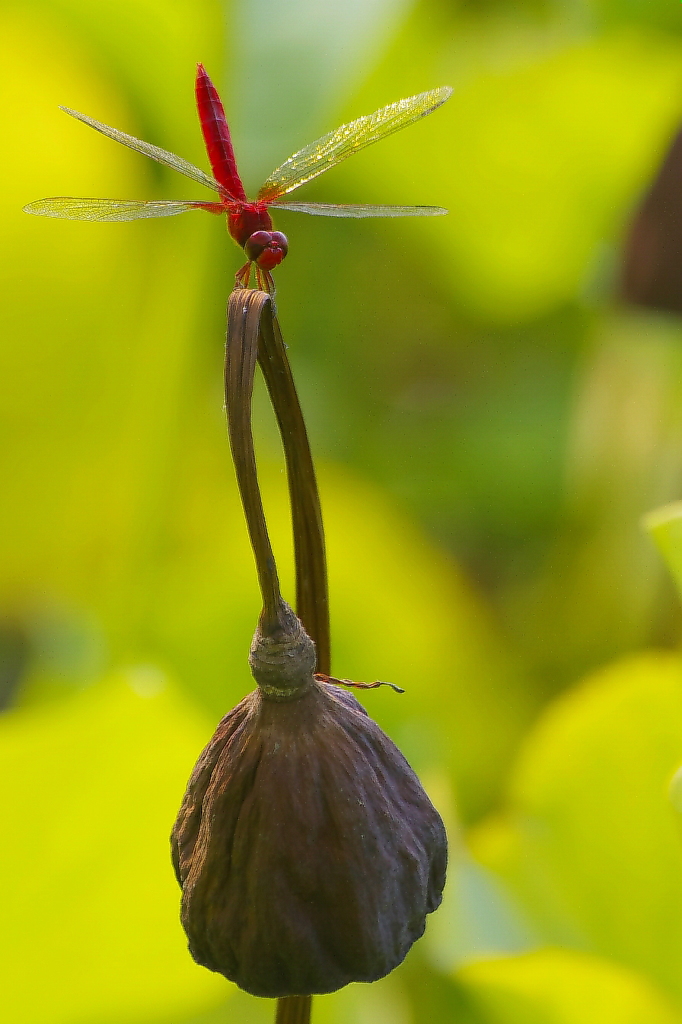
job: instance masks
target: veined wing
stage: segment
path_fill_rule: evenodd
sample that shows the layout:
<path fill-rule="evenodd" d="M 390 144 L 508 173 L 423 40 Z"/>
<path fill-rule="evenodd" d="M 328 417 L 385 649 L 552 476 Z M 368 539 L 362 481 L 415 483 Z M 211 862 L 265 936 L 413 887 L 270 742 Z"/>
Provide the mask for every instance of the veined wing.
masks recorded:
<path fill-rule="evenodd" d="M 226 191 L 216 180 L 197 167 L 177 155 L 108 126 L 72 109 L 62 106 L 61 109 L 71 116 L 88 125 L 111 139 L 120 143 L 183 174 L 189 178 L 222 194 Z"/>
<path fill-rule="evenodd" d="M 322 216 L 354 218 L 419 216 L 434 216 L 447 214 L 449 211 L 443 208 L 428 206 L 405 206 L 358 204 L 291 203 L 286 202 L 272 201 L 271 208 Z"/>
<path fill-rule="evenodd" d="M 398 101 L 340 127 L 305 147 L 290 157 L 270 175 L 258 193 L 258 200 L 272 200 L 291 191 L 320 174 L 330 169 L 354 153 L 420 119 L 435 110 L 448 99 L 452 92 L 451 87 L 441 87 Z"/>
<path fill-rule="evenodd" d="M 226 212 L 221 204 L 206 203 L 187 201 L 136 201 L 101 199 L 61 197 L 54 197 L 32 202 L 23 208 L 27 213 L 62 219 L 108 222 L 117 222 L 176 215 L 194 209 L 203 209 L 216 213 Z"/>

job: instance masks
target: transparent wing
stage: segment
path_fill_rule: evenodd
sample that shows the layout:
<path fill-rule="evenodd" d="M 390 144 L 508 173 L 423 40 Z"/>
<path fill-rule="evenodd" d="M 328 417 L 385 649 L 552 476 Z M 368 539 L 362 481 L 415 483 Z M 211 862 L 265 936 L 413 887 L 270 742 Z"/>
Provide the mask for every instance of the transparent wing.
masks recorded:
<path fill-rule="evenodd" d="M 434 216 L 447 214 L 449 211 L 443 208 L 427 206 L 396 206 L 386 205 L 356 204 L 291 203 L 275 201 L 271 205 L 272 210 L 280 209 L 322 216 L 354 218 L 419 216 Z"/>
<path fill-rule="evenodd" d="M 203 171 L 177 155 L 124 133 L 97 121 L 75 110 L 62 106 L 61 109 L 71 116 L 88 125 L 111 139 L 120 143 L 183 174 L 189 178 L 220 193 L 224 191 L 217 181 Z"/>
<path fill-rule="evenodd" d="M 442 87 L 401 100 L 355 120 L 338 128 L 295 153 L 271 174 L 258 193 L 258 200 L 272 200 L 291 191 L 320 174 L 330 169 L 354 153 L 420 119 L 435 110 L 448 99 L 452 92 L 451 87 Z"/>
<path fill-rule="evenodd" d="M 203 204 L 199 202 L 181 201 L 136 201 L 101 199 L 61 197 L 54 197 L 33 202 L 24 207 L 24 212 L 37 215 L 64 219 L 109 222 L 130 221 L 139 219 L 172 216 L 194 209 L 207 209 L 211 212 L 225 212 L 219 204 Z"/>

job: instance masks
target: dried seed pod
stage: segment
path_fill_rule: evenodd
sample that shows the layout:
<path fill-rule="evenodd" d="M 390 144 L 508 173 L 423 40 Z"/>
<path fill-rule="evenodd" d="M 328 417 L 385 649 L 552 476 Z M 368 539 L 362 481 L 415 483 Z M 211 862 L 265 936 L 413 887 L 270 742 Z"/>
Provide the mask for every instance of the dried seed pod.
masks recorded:
<path fill-rule="evenodd" d="M 275 639 L 256 632 L 250 662 L 259 687 L 224 717 L 195 767 L 172 836 L 174 863 L 183 892 L 182 917 L 193 959 L 255 995 L 273 997 L 331 992 L 351 982 L 378 980 L 398 965 L 425 929 L 425 916 L 440 904 L 448 850 L 443 823 L 403 756 L 350 693 L 314 680 L 314 646 L 289 608 L 287 629 Z"/>

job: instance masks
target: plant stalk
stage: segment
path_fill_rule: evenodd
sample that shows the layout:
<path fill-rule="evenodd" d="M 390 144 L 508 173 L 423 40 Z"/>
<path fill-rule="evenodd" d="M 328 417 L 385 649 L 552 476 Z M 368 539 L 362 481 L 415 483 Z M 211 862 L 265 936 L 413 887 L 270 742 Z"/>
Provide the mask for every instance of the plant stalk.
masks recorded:
<path fill-rule="evenodd" d="M 314 465 L 304 420 L 280 328 L 270 303 L 264 304 L 258 350 L 258 359 L 278 422 L 286 461 L 292 516 L 296 573 L 296 612 L 316 645 L 318 671 L 327 674 L 331 671 L 329 608 L 326 560 L 322 515 Z"/>
<path fill-rule="evenodd" d="M 296 574 L 296 612 L 316 646 L 318 671 L 328 675 L 331 671 L 328 587 L 322 516 L 315 471 L 306 428 L 281 333 L 269 294 L 253 289 L 236 289 L 231 293 L 228 305 L 228 339 L 226 351 L 226 401 L 233 457 L 266 609 L 266 585 L 269 601 L 273 601 L 276 582 L 277 600 L 281 600 L 274 558 L 269 540 L 258 486 L 251 428 L 251 399 L 256 357 L 262 370 L 278 423 L 286 462 L 292 517 Z"/>
<path fill-rule="evenodd" d="M 225 399 L 230 443 L 237 480 L 256 566 L 263 603 L 260 627 L 268 634 L 275 632 L 280 620 L 282 600 L 278 574 L 268 531 L 259 487 L 251 422 L 252 397 L 259 329 L 260 307 L 252 301 L 233 302 L 231 297 L 228 307 L 228 323 L 225 362 Z"/>
<path fill-rule="evenodd" d="M 278 999 L 276 1013 L 275 1024 L 310 1024 L 312 996 L 293 996 Z"/>

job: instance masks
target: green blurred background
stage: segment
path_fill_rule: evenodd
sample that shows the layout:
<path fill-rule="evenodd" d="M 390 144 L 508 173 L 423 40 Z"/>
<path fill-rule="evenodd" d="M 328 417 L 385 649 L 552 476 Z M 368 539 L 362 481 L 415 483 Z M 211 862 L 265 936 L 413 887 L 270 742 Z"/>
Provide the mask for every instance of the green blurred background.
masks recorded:
<path fill-rule="evenodd" d="M 245 658 L 259 609 L 255 575 L 227 451 L 220 390 L 225 301 L 241 257 L 218 219 L 199 215 L 121 225 L 59 222 L 24 216 L 23 204 L 50 195 L 204 199 L 200 188 L 63 116 L 60 102 L 206 166 L 191 91 L 196 60 L 203 61 L 223 93 L 248 192 L 293 151 L 342 122 L 411 93 L 449 83 L 456 89 L 446 107 L 305 187 L 301 200 L 443 204 L 447 220 L 351 222 L 280 213 L 276 226 L 290 236 L 290 257 L 276 273 L 279 311 L 319 466 L 330 559 L 334 672 L 359 679 L 389 678 L 407 693 L 373 692 L 363 702 L 409 757 L 449 825 L 453 859 L 445 901 L 405 963 L 384 981 L 315 999 L 313 1024 L 682 1024 L 682 782 L 670 782 L 682 761 L 682 669 L 678 599 L 641 516 L 682 496 L 682 326 L 676 317 L 621 306 L 615 300 L 620 248 L 630 219 L 682 119 L 682 5 L 676 0 L 234 0 L 20 0 L 0 3 L 0 83 L 3 117 L 0 375 L 3 466 L 0 547 L 1 804 L 0 1019 L 24 1024 L 262 1024 L 275 1010 L 191 963 L 185 947 L 166 841 L 189 771 L 219 717 L 252 687 Z M 276 428 L 260 388 L 255 407 L 263 483 L 278 558 L 291 596 L 290 525 Z M 682 517 L 676 506 L 652 522 L 658 544 L 682 579 Z"/>

